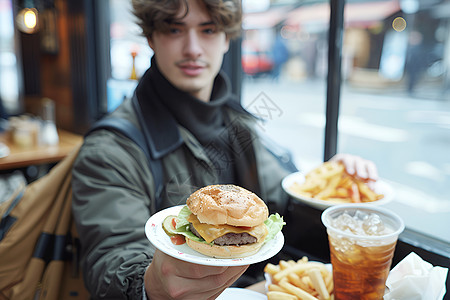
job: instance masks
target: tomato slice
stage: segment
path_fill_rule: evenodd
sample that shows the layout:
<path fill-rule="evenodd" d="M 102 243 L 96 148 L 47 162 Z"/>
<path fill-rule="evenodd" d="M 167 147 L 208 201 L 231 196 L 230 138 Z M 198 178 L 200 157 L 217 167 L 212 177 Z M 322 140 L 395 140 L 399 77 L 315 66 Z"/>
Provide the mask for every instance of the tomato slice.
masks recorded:
<path fill-rule="evenodd" d="M 171 241 L 174 245 L 181 245 L 185 243 L 185 237 L 182 235 L 177 234 L 175 235 L 174 235 L 170 237 Z"/>
<path fill-rule="evenodd" d="M 176 218 L 172 218 L 172 224 L 173 228 L 176 228 Z"/>

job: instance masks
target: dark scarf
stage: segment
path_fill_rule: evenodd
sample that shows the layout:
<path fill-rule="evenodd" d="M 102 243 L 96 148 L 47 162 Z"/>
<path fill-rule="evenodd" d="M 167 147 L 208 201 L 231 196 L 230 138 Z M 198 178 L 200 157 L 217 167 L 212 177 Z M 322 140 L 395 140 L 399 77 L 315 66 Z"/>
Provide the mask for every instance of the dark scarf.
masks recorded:
<path fill-rule="evenodd" d="M 224 107 L 233 100 L 229 81 L 225 74 L 220 73 L 215 79 L 211 98 L 210 102 L 204 102 L 174 87 L 161 73 L 158 68 L 154 59 L 151 62 L 151 67 L 143 76 L 136 90 L 139 99 L 144 99 L 148 100 L 142 108 L 145 116 L 145 110 L 158 110 L 158 120 L 154 120 L 154 124 L 158 124 L 163 132 L 165 128 L 160 125 L 170 121 L 167 119 L 172 118 L 183 127 L 190 131 L 206 150 L 206 153 L 214 165 L 218 174 L 217 183 L 235 183 L 234 161 L 232 153 L 228 130 L 224 114 Z M 150 97 L 154 93 L 157 97 Z"/>

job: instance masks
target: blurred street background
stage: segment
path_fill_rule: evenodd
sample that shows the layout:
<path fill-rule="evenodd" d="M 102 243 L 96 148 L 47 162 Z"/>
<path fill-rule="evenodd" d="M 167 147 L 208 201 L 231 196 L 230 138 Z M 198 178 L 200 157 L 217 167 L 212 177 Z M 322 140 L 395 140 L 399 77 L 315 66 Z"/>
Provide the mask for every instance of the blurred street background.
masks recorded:
<path fill-rule="evenodd" d="M 342 89 L 342 102 L 339 122 L 338 153 L 353 153 L 374 161 L 377 165 L 380 177 L 386 180 L 393 186 L 395 193 L 394 201 L 387 205 L 403 217 L 409 228 L 430 234 L 440 239 L 450 241 L 450 233 L 448 229 L 450 225 L 450 156 L 450 101 L 414 97 L 397 90 L 366 93 L 359 89 L 344 85 Z M 271 84 L 272 78 L 246 78 L 242 94 L 244 107 L 266 119 L 260 126 L 271 138 L 287 148 L 293 153 L 298 167 L 306 172 L 319 165 L 323 160 L 326 84 L 324 80 L 307 80 L 300 82 L 292 82 L 282 79 L 277 85 Z M 432 90 L 422 92 L 428 95 L 437 91 Z"/>

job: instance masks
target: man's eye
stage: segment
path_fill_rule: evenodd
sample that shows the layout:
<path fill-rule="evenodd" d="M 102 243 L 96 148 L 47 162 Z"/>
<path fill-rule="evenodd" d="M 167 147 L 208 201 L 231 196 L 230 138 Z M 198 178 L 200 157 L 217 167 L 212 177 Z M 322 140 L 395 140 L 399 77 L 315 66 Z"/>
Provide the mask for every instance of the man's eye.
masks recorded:
<path fill-rule="evenodd" d="M 213 34 L 217 31 L 215 29 L 211 28 L 206 28 L 208 29 L 204 29 L 203 32 L 207 34 Z"/>
<path fill-rule="evenodd" d="M 169 28 L 169 32 L 173 34 L 176 34 L 180 32 L 181 31 L 177 28 Z"/>

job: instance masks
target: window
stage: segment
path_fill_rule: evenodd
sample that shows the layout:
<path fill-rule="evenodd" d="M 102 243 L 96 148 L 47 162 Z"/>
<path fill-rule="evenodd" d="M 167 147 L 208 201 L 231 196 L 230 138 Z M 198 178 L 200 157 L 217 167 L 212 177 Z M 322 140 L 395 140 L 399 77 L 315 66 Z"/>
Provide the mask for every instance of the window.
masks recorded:
<path fill-rule="evenodd" d="M 420 5 L 418 0 L 415 7 L 410 7 L 399 5 L 398 10 L 384 19 L 362 25 L 348 24 L 344 36 L 344 55 L 347 71 L 342 96 L 339 129 L 339 152 L 353 152 L 367 157 L 377 162 L 380 173 L 393 186 L 396 193 L 395 200 L 387 206 L 395 211 L 402 217 L 409 228 L 445 241 L 450 244 L 450 233 L 447 229 L 450 224 L 450 192 L 448 188 L 450 181 L 450 159 L 447 154 L 450 147 L 450 102 L 448 70 L 449 57 L 445 57 L 445 48 L 450 46 L 450 14 L 437 16 L 436 13 L 442 5 Z M 357 45 L 372 45 L 367 50 Z"/>
<path fill-rule="evenodd" d="M 443 243 L 444 255 L 449 258 L 450 228 L 450 158 L 448 154 L 450 147 L 450 68 L 450 11 L 448 1 L 364 1 L 347 1 L 344 12 L 340 105 L 337 141 L 337 152 L 359 155 L 376 162 L 381 178 L 390 184 L 395 192 L 394 200 L 386 205 L 404 219 L 409 230 Z M 242 103 L 251 111 L 266 119 L 261 128 L 275 140 L 291 150 L 300 169 L 306 172 L 323 161 L 326 117 L 328 36 L 330 9 L 328 1 L 298 2 L 288 1 L 278 4 L 274 1 L 268 10 L 245 12 L 242 60 L 244 76 L 242 87 Z M 287 50 L 283 60 L 279 56 Z"/>
<path fill-rule="evenodd" d="M 421 1 L 373 0 L 348 0 L 345 6 L 341 72 L 339 120 L 336 152 L 357 154 L 375 162 L 382 179 L 390 184 L 395 192 L 394 200 L 387 205 L 404 219 L 415 244 L 418 237 L 427 237 L 442 246 L 440 253 L 449 258 L 450 228 L 450 160 L 448 153 L 450 142 L 450 71 L 450 16 L 447 2 L 436 0 Z M 328 33 L 330 21 L 329 1 L 286 1 L 249 1 L 244 15 L 242 43 L 240 60 L 242 64 L 241 98 L 244 108 L 267 120 L 259 127 L 271 138 L 291 151 L 299 168 L 305 172 L 320 164 L 324 158 L 325 141 L 331 139 L 325 133 L 328 82 Z M 109 109 L 116 105 L 136 84 L 130 78 L 132 66 L 132 49 L 138 48 L 137 78 L 149 66 L 151 54 L 144 38 L 140 38 L 127 4 L 119 0 L 110 0 L 111 68 L 109 83 L 116 88 L 124 84 L 115 96 L 108 95 Z"/>
<path fill-rule="evenodd" d="M 146 38 L 140 35 L 140 29 L 136 23 L 134 17 L 131 12 L 131 1 L 113 0 L 109 0 L 110 16 L 110 42 L 111 74 L 107 82 L 107 110 L 112 111 L 121 103 L 124 97 L 130 96 L 137 84 L 137 81 L 150 66 L 150 58 L 152 55 L 152 51 L 149 47 Z"/>
<path fill-rule="evenodd" d="M 20 105 L 21 82 L 18 65 L 20 60 L 17 56 L 19 52 L 16 43 L 15 36 L 13 4 L 11 0 L 0 0 L 0 107 L 5 110 L 4 114 L 12 115 L 17 113 L 21 110 Z"/>

